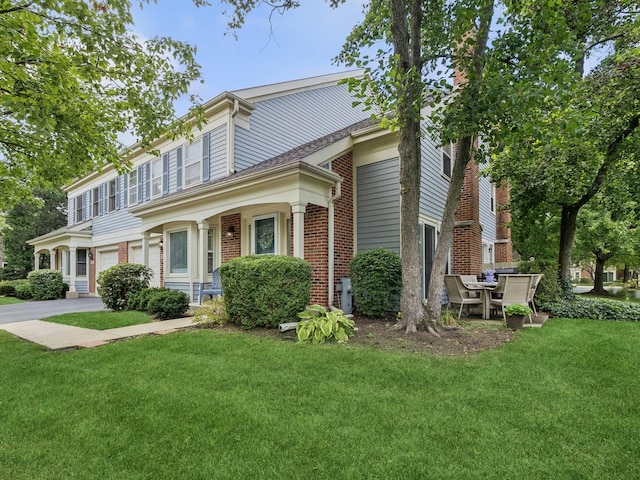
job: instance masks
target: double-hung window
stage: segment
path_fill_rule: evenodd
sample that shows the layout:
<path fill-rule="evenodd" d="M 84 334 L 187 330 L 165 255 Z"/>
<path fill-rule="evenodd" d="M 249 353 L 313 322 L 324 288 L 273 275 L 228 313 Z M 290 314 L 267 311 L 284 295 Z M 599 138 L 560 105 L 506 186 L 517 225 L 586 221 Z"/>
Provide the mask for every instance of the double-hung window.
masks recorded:
<path fill-rule="evenodd" d="M 138 203 L 138 172 L 136 168 L 129 173 L 129 189 L 128 191 L 129 205 L 134 205 Z"/>
<path fill-rule="evenodd" d="M 199 183 L 200 183 L 202 170 L 201 164 L 202 160 L 202 138 L 192 143 L 185 146 L 184 171 L 184 183 L 185 187 Z"/>
<path fill-rule="evenodd" d="M 100 187 L 95 187 L 92 191 L 92 216 L 97 218 L 100 214 Z"/>
<path fill-rule="evenodd" d="M 83 215 L 84 199 L 84 195 L 80 194 L 82 195 L 77 196 L 75 201 L 76 213 L 76 223 L 81 223 L 84 219 Z"/>
<path fill-rule="evenodd" d="M 211 274 L 213 272 L 214 256 L 214 229 L 208 229 L 207 238 L 207 273 Z"/>
<path fill-rule="evenodd" d="M 76 254 L 77 254 L 76 263 L 76 276 L 87 276 L 87 249 L 82 248 L 78 248 Z"/>
<path fill-rule="evenodd" d="M 163 192 L 163 165 L 162 158 L 157 158 L 151 161 L 151 196 L 154 197 L 161 196 Z"/>
<path fill-rule="evenodd" d="M 449 143 L 442 146 L 442 174 L 446 177 L 450 179 L 451 178 L 454 159 L 453 152 L 453 143 Z"/>
<path fill-rule="evenodd" d="M 111 212 L 115 211 L 117 203 L 116 202 L 116 194 L 117 196 L 116 187 L 116 179 L 114 179 L 108 182 L 108 211 Z"/>
<path fill-rule="evenodd" d="M 492 183 L 490 187 L 491 191 L 490 195 L 490 210 L 492 213 L 496 213 L 496 188 L 495 184 Z"/>

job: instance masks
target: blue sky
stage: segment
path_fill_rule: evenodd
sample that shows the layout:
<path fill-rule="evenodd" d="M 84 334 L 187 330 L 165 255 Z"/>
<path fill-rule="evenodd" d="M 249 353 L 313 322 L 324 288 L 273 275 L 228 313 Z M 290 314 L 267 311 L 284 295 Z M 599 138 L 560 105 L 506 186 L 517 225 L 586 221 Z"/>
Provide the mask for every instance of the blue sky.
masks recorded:
<path fill-rule="evenodd" d="M 270 36 L 269 14 L 272 10 L 266 4 L 250 14 L 244 27 L 237 32 L 237 40 L 227 29 L 227 18 L 222 14 L 223 9 L 216 0 L 211 0 L 212 6 L 196 8 L 190 0 L 160 0 L 158 4 L 148 4 L 141 10 L 133 9 L 135 25 L 134 29 L 141 37 L 168 36 L 197 45 L 197 60 L 202 67 L 203 84 L 194 84 L 191 89 L 205 101 L 214 97 L 224 91 L 232 90 L 348 70 L 344 65 L 334 65 L 331 60 L 338 54 L 345 39 L 355 24 L 361 21 L 363 0 L 349 0 L 338 8 L 333 10 L 324 0 L 302 0 L 302 7 L 282 15 L 275 13 L 272 17 L 273 38 Z M 178 115 L 185 113 L 186 105 L 176 105 Z"/>

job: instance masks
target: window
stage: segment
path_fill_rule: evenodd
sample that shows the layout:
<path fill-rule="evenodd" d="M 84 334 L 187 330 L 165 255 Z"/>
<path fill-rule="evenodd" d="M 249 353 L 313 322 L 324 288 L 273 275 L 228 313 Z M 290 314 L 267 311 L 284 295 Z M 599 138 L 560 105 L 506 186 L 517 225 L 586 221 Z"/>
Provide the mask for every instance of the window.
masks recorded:
<path fill-rule="evenodd" d="M 87 276 L 87 249 L 78 248 L 76 253 L 77 257 L 76 262 L 76 276 Z"/>
<path fill-rule="evenodd" d="M 184 183 L 185 187 L 201 182 L 201 177 L 202 143 L 201 138 L 191 144 L 185 146 L 184 171 Z"/>
<path fill-rule="evenodd" d="M 161 158 L 158 158 L 151 161 L 151 196 L 156 197 L 162 195 L 163 187 L 162 181 L 163 175 L 163 164 Z"/>
<path fill-rule="evenodd" d="M 100 198 L 99 191 L 100 193 L 100 189 L 101 188 L 97 187 L 92 190 L 92 216 L 97 218 L 100 214 L 99 204 Z"/>
<path fill-rule="evenodd" d="M 76 205 L 75 204 L 76 210 L 76 223 L 82 222 L 83 220 L 83 216 L 84 196 L 82 195 L 78 195 L 80 196 L 77 196 L 75 201 Z"/>
<path fill-rule="evenodd" d="M 169 266 L 170 273 L 187 273 L 187 262 L 188 258 L 187 253 L 187 230 L 183 231 L 173 232 L 169 234 Z"/>
<path fill-rule="evenodd" d="M 494 262 L 493 249 L 494 251 L 493 245 L 492 243 L 484 242 L 482 244 L 482 263 L 485 264 L 493 264 Z"/>
<path fill-rule="evenodd" d="M 129 188 L 128 192 L 129 198 L 129 205 L 134 205 L 138 203 L 138 171 L 134 170 L 129 173 Z"/>
<path fill-rule="evenodd" d="M 491 184 L 491 188 L 490 207 L 490 211 L 493 213 L 497 212 L 496 211 L 496 188 L 494 184 Z"/>
<path fill-rule="evenodd" d="M 442 173 L 446 178 L 451 178 L 453 163 L 453 144 L 449 143 L 442 147 Z"/>
<path fill-rule="evenodd" d="M 116 210 L 116 179 L 114 179 L 108 182 L 108 199 L 109 197 L 108 210 L 110 212 L 112 212 Z"/>
<path fill-rule="evenodd" d="M 252 230 L 253 241 L 252 239 L 253 249 L 255 254 L 277 254 L 276 247 L 278 241 L 277 234 L 277 224 L 275 215 L 268 215 L 270 216 L 256 217 L 254 219 L 254 226 Z"/>
<path fill-rule="evenodd" d="M 64 250 L 66 251 L 63 251 L 63 258 L 64 264 L 63 275 L 70 275 L 70 253 L 68 250 Z"/>
<path fill-rule="evenodd" d="M 207 236 L 207 271 L 210 275 L 213 271 L 214 257 L 214 230 L 209 228 Z"/>

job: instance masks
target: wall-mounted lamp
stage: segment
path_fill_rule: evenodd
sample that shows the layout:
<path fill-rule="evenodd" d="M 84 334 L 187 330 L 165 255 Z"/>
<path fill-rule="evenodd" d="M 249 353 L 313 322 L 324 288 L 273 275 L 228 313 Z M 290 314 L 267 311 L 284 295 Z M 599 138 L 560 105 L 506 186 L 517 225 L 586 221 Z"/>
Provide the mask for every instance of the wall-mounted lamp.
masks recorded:
<path fill-rule="evenodd" d="M 164 245 L 164 243 L 162 239 L 159 241 L 159 247 L 162 249 Z"/>
<path fill-rule="evenodd" d="M 226 231 L 226 236 L 229 237 L 229 238 L 234 236 L 235 234 L 235 228 L 232 224 L 232 226 L 229 226 Z"/>
<path fill-rule="evenodd" d="M 94 258 L 94 256 L 92 252 L 90 251 L 89 250 L 88 256 L 89 260 L 93 260 Z"/>

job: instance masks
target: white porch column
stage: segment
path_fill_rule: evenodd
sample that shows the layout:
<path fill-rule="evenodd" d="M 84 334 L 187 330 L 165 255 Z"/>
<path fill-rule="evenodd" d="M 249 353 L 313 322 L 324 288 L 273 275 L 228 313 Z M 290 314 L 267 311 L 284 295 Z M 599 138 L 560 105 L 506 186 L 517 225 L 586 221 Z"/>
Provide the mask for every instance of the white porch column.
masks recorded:
<path fill-rule="evenodd" d="M 78 296 L 76 289 L 76 278 L 77 252 L 77 247 L 73 246 L 70 246 L 69 249 L 70 262 L 69 283 L 69 290 L 67 293 L 67 298 L 77 298 Z"/>
<path fill-rule="evenodd" d="M 35 270 L 39 270 L 39 252 L 34 252 L 34 268 Z"/>
<path fill-rule="evenodd" d="M 198 274 L 200 279 L 200 283 L 207 283 L 207 269 L 208 265 L 207 248 L 208 234 L 209 224 L 206 222 L 198 222 L 198 239 L 199 251 Z"/>
<path fill-rule="evenodd" d="M 293 256 L 300 258 L 304 258 L 304 214 L 306 211 L 307 202 L 295 202 L 290 204 L 292 209 L 293 221 Z"/>
<path fill-rule="evenodd" d="M 149 245 L 150 233 L 148 232 L 143 232 L 142 235 L 142 261 L 144 266 L 149 267 Z"/>
<path fill-rule="evenodd" d="M 49 261 L 50 269 L 56 269 L 56 250 L 50 250 L 49 257 L 50 257 Z"/>

